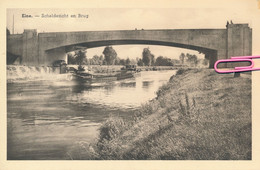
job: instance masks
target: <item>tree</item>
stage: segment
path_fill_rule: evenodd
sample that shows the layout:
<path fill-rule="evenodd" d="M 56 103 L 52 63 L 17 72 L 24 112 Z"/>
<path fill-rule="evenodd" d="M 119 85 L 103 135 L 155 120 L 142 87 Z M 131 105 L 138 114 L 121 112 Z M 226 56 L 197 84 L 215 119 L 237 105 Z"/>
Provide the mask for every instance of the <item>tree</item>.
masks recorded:
<path fill-rule="evenodd" d="M 197 66 L 199 62 L 199 61 L 196 55 L 193 56 L 195 57 L 194 60 L 195 67 L 197 67 Z"/>
<path fill-rule="evenodd" d="M 171 59 L 171 61 L 173 64 L 174 66 L 176 64 L 180 64 L 180 60 L 176 59 Z"/>
<path fill-rule="evenodd" d="M 139 66 L 143 66 L 144 64 L 142 60 L 143 59 L 138 59 L 137 65 Z"/>
<path fill-rule="evenodd" d="M 68 64 L 78 64 L 76 62 L 75 55 L 74 57 L 73 53 L 69 53 L 67 54 L 68 58 Z"/>
<path fill-rule="evenodd" d="M 85 58 L 87 57 L 83 58 L 83 60 L 81 64 L 87 65 L 89 62 L 87 58 Z"/>
<path fill-rule="evenodd" d="M 155 64 L 155 57 L 152 53 L 151 55 L 151 65 L 154 66 Z"/>
<path fill-rule="evenodd" d="M 116 65 L 120 65 L 120 58 L 118 57 L 116 57 L 114 64 Z"/>
<path fill-rule="evenodd" d="M 130 63 L 130 59 L 128 57 L 125 62 L 126 65 L 129 65 Z"/>
<path fill-rule="evenodd" d="M 105 47 L 105 48 L 103 52 L 104 56 L 105 56 L 105 60 L 108 66 L 109 65 L 113 65 L 117 56 L 117 54 L 115 50 L 110 46 L 109 46 Z"/>
<path fill-rule="evenodd" d="M 159 56 L 158 58 L 157 56 L 156 63 L 155 61 L 156 66 L 160 66 L 164 65 L 164 60 L 163 56 Z"/>
<path fill-rule="evenodd" d="M 173 66 L 173 63 L 171 59 L 166 57 L 160 56 L 156 59 L 155 65 L 158 66 Z"/>
<path fill-rule="evenodd" d="M 76 51 L 75 54 L 75 59 L 77 64 L 79 65 L 83 64 L 83 60 L 85 64 L 86 58 L 86 50 L 78 50 L 80 51 Z"/>
<path fill-rule="evenodd" d="M 182 53 L 181 54 L 179 57 L 179 58 L 181 62 L 181 64 L 184 64 L 185 55 L 186 54 Z"/>
<path fill-rule="evenodd" d="M 198 59 L 196 55 L 192 55 L 188 53 L 186 54 L 187 62 L 190 63 L 192 65 L 193 65 L 197 66 L 198 62 Z"/>
<path fill-rule="evenodd" d="M 91 65 L 102 65 L 103 63 L 104 58 L 103 55 L 97 56 L 99 55 L 94 55 L 90 60 L 89 58 L 88 63 Z"/>
<path fill-rule="evenodd" d="M 152 57 L 153 55 L 149 49 L 150 48 L 144 48 L 143 51 L 142 55 L 143 59 L 142 57 L 142 62 L 145 64 L 143 65 L 150 66 L 152 62 Z"/>
<path fill-rule="evenodd" d="M 103 65 L 104 57 L 103 55 L 100 55 L 99 60 L 99 65 Z"/>
<path fill-rule="evenodd" d="M 100 64 L 99 61 L 100 59 L 98 55 L 94 55 L 91 60 L 90 64 L 95 65 L 99 65 Z"/>
<path fill-rule="evenodd" d="M 125 59 L 120 59 L 120 65 L 125 65 L 126 63 Z"/>
<path fill-rule="evenodd" d="M 197 66 L 198 62 L 199 62 L 197 57 L 198 56 L 187 53 L 186 56 L 184 53 L 181 53 L 180 57 L 179 55 L 179 59 L 182 64 L 187 63 L 190 65 L 192 65 Z"/>

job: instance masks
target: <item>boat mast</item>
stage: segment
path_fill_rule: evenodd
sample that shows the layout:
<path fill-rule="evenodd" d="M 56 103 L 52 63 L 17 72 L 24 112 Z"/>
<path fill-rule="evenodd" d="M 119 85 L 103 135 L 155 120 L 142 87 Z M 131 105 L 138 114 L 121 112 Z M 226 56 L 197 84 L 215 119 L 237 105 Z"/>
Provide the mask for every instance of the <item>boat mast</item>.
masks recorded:
<path fill-rule="evenodd" d="M 13 16 L 13 31 L 12 31 L 14 35 L 14 14 Z"/>

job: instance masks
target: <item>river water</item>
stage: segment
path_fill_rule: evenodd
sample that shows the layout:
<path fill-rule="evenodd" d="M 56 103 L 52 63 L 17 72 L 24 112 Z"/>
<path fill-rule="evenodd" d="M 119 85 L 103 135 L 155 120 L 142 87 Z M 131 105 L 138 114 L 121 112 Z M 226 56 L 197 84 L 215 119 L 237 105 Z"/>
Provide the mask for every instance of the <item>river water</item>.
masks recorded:
<path fill-rule="evenodd" d="M 10 160 L 58 160 L 69 159 L 67 152 L 72 146 L 81 141 L 90 142 L 98 136 L 98 129 L 102 123 L 111 115 L 116 115 L 125 118 L 129 118 L 133 115 L 134 111 L 144 103 L 156 97 L 155 93 L 161 85 L 165 84 L 171 76 L 175 74 L 174 70 L 169 71 L 149 71 L 139 73 L 140 75 L 134 78 L 106 83 L 96 83 L 91 85 L 67 80 L 64 75 L 58 75 L 39 79 L 35 79 L 14 81 L 7 83 L 7 144 L 7 158 Z"/>

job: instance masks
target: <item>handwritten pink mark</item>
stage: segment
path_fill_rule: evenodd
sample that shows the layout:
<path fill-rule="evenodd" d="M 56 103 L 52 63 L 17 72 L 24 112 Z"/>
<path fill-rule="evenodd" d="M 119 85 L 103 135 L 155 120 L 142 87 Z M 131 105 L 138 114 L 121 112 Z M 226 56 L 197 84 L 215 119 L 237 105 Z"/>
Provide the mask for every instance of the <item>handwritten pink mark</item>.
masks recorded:
<path fill-rule="evenodd" d="M 237 56 L 235 57 L 231 57 L 231 59 L 227 59 L 219 60 L 215 62 L 214 67 L 215 71 L 219 73 L 229 73 L 240 72 L 251 71 L 260 70 L 260 68 L 253 68 L 254 66 L 254 61 L 251 59 L 255 59 L 260 58 L 260 56 Z M 229 62 L 250 62 L 251 64 L 250 66 L 236 67 L 235 66 L 234 70 L 223 70 L 223 69 L 221 70 L 217 68 L 217 65 L 220 63 L 227 63 Z"/>

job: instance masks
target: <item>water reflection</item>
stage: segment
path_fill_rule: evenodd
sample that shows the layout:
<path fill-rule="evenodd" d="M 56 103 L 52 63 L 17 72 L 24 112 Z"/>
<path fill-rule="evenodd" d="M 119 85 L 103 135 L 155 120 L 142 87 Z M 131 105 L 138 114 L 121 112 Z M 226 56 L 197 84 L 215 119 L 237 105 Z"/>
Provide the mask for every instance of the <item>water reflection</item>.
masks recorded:
<path fill-rule="evenodd" d="M 89 85 L 85 85 L 82 83 L 83 84 L 80 83 L 78 84 L 77 84 L 73 86 L 72 86 L 71 90 L 72 88 L 72 93 L 82 93 L 83 91 L 90 90 L 93 88 L 95 88 Z"/>
<path fill-rule="evenodd" d="M 143 81 L 142 84 L 143 88 L 150 88 L 148 87 L 152 85 L 154 81 Z"/>
<path fill-rule="evenodd" d="M 69 148 L 76 142 L 81 141 L 92 141 L 98 134 L 98 129 L 102 123 L 112 114 L 118 115 L 127 118 L 131 117 L 135 109 L 141 106 L 142 103 L 146 102 L 155 97 L 155 93 L 160 86 L 168 81 L 170 77 L 176 71 L 169 71 L 159 72 L 142 72 L 141 75 L 135 78 L 106 83 L 102 82 L 93 84 L 76 82 L 61 79 L 57 80 L 44 80 L 16 82 L 7 84 L 8 139 L 8 159 L 70 159 L 66 153 Z"/>
<path fill-rule="evenodd" d="M 136 86 L 136 82 L 121 82 L 120 85 L 120 87 L 127 87 L 132 88 L 130 87 L 135 88 Z"/>

